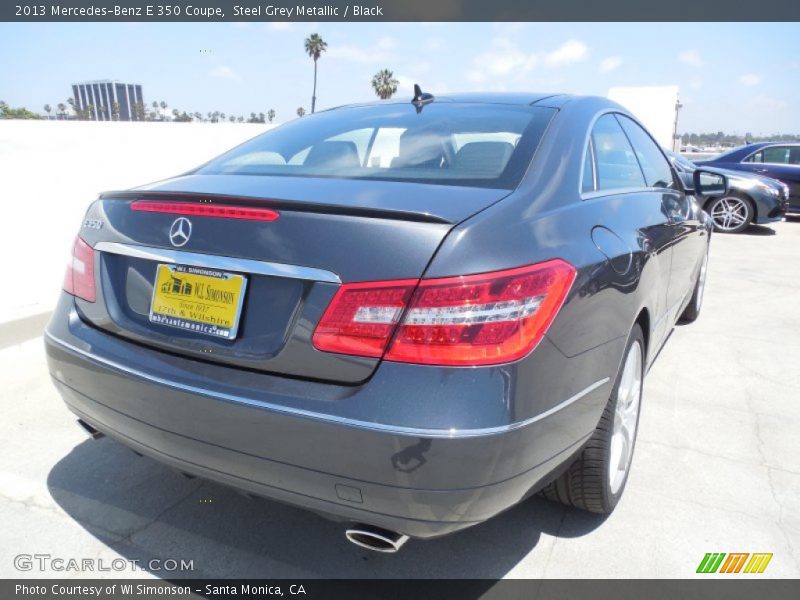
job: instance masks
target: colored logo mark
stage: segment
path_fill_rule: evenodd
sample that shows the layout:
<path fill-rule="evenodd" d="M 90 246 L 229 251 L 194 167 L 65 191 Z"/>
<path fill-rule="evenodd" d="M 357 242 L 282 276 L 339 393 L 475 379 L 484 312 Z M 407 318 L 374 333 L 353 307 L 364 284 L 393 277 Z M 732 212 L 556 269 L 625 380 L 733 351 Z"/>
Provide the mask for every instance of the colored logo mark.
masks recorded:
<path fill-rule="evenodd" d="M 696 572 L 705 574 L 716 573 L 730 574 L 741 573 L 759 574 L 764 572 L 767 566 L 773 557 L 773 553 L 706 553 L 704 557 L 697 568 Z"/>

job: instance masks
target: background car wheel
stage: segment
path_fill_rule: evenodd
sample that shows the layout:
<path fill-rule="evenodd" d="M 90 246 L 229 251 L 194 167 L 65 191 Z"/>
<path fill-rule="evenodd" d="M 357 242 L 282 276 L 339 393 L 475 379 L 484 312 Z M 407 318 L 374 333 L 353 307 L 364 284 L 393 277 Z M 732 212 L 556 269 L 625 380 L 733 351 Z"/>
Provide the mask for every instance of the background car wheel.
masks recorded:
<path fill-rule="evenodd" d="M 557 479 L 544 488 L 541 493 L 545 498 L 596 513 L 607 514 L 615 508 L 624 490 L 630 468 L 637 433 L 642 392 L 645 356 L 642 330 L 637 323 L 629 336 L 621 367 L 607 404 L 596 430 L 574 463 Z"/>
<path fill-rule="evenodd" d="M 724 233 L 739 233 L 748 227 L 753 218 L 753 208 L 751 202 L 744 196 L 735 192 L 733 192 L 723 197 L 712 200 L 706 207 L 706 211 L 712 219 L 715 230 Z"/>
<path fill-rule="evenodd" d="M 684 310 L 679 320 L 680 323 L 689 323 L 693 322 L 698 318 L 701 309 L 707 273 L 707 269 L 709 253 L 709 249 L 707 248 L 702 261 L 692 296 L 689 303 Z"/>

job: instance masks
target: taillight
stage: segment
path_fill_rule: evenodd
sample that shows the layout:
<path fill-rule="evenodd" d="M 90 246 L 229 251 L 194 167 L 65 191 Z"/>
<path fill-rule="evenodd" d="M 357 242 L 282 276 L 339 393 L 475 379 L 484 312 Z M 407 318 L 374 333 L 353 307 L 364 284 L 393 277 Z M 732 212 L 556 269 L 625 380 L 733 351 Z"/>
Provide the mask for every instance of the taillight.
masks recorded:
<path fill-rule="evenodd" d="M 414 281 L 387 282 L 343 285 L 314 334 L 314 346 L 321 350 L 378 357 L 389 344 L 384 359 L 393 361 L 433 365 L 467 366 L 497 364 L 514 361 L 526 355 L 539 343 L 561 307 L 575 277 L 575 269 L 560 258 L 530 266 L 477 275 L 421 280 L 409 299 L 409 290 L 414 288 Z M 381 291 L 392 290 L 391 302 L 381 295 Z M 320 331 L 325 331 L 325 344 L 319 344 Z M 370 353 L 363 352 L 362 345 L 367 343 Z"/>
<path fill-rule="evenodd" d="M 189 202 L 174 202 L 137 200 L 130 204 L 131 210 L 136 211 L 194 216 L 266 221 L 275 221 L 280 217 L 279 213 L 271 209 L 242 206 Z"/>
<path fill-rule="evenodd" d="M 76 237 L 65 275 L 63 289 L 70 294 L 90 302 L 95 302 L 96 298 L 94 271 L 94 249 L 79 237 Z"/>
<path fill-rule="evenodd" d="M 339 289 L 320 321 L 313 335 L 313 345 L 317 350 L 370 357 L 381 357 L 401 315 L 411 297 L 418 279 L 382 282 L 344 284 Z"/>

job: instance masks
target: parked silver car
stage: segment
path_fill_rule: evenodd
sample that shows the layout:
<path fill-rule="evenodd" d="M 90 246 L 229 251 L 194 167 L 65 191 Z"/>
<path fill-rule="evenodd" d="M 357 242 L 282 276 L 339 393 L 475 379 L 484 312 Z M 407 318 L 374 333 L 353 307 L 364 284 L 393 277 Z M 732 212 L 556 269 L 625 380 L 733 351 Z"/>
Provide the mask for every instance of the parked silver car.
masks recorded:
<path fill-rule="evenodd" d="M 725 233 L 740 233 L 752 223 L 762 224 L 779 221 L 784 217 L 788 207 L 789 189 L 787 185 L 779 181 L 764 176 L 704 166 L 702 168 L 725 175 L 729 182 L 729 191 L 721 196 L 712 196 L 703 201 L 703 208 L 712 219 L 715 230 Z M 665 151 L 684 183 L 691 183 L 694 171 L 700 167 L 687 158 L 673 152 Z"/>

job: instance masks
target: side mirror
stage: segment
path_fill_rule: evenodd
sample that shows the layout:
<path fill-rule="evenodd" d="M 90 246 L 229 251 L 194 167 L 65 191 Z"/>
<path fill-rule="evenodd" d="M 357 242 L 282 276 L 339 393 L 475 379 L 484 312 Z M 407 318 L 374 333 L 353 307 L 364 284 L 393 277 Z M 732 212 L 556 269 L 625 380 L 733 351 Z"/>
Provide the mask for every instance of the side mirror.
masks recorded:
<path fill-rule="evenodd" d="M 725 175 L 715 172 L 702 169 L 696 169 L 693 174 L 693 182 L 694 192 L 698 195 L 707 197 L 712 196 L 721 196 L 727 194 L 729 187 L 729 183 L 728 179 Z"/>

